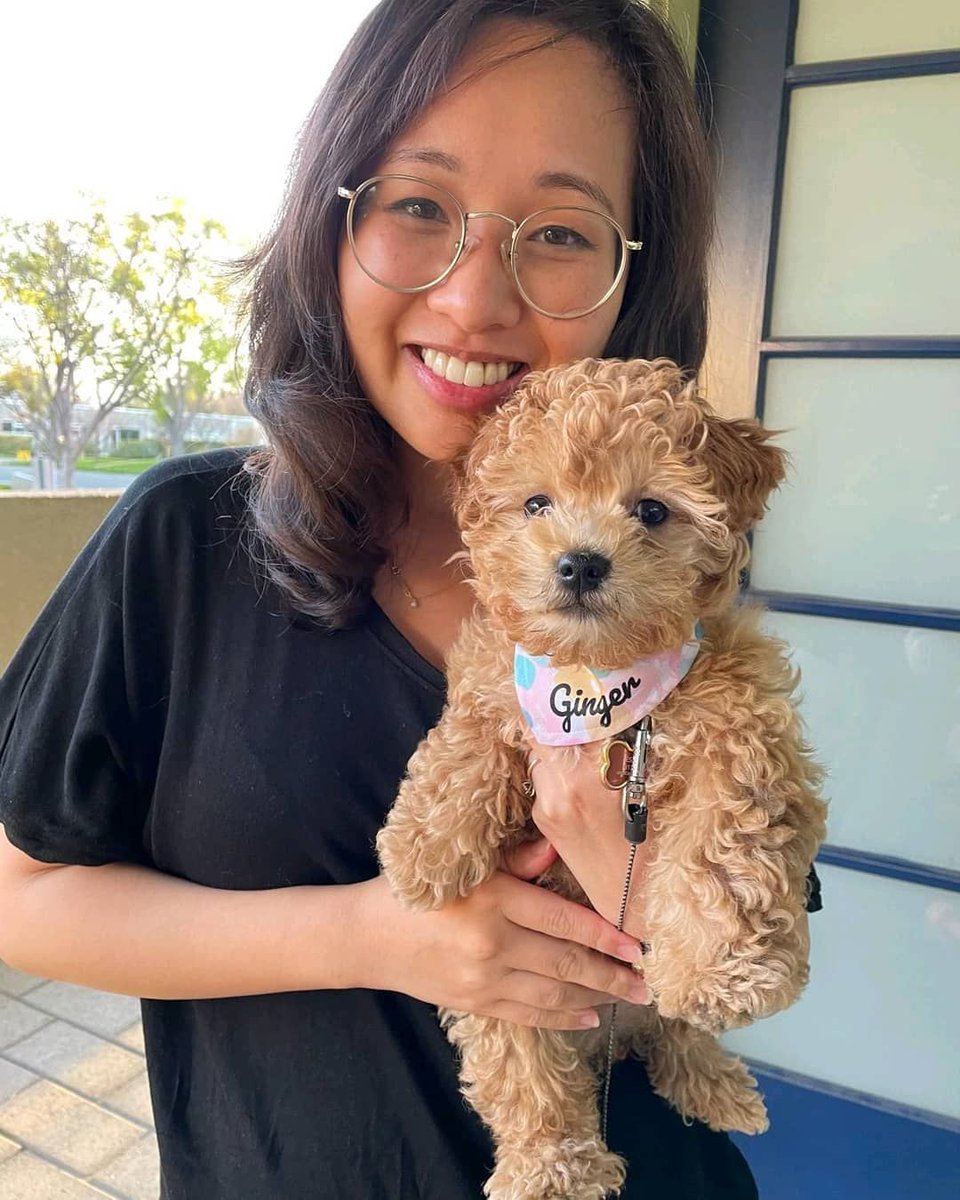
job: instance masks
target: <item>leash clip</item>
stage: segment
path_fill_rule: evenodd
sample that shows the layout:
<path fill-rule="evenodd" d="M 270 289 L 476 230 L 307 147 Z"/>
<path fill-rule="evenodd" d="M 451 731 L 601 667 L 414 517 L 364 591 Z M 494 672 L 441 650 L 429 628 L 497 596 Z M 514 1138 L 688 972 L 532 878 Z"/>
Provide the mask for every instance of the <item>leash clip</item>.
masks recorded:
<path fill-rule="evenodd" d="M 646 774 L 646 759 L 652 735 L 652 723 L 648 714 L 637 724 L 630 762 L 629 774 L 622 786 L 621 794 L 625 839 L 635 845 L 645 841 L 647 833 Z"/>

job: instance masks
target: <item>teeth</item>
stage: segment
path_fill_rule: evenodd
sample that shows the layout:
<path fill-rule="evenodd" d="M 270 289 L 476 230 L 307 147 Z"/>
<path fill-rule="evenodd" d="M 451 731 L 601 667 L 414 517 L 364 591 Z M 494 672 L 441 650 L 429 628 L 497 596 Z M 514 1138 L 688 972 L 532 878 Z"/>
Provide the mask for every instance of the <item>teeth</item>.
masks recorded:
<path fill-rule="evenodd" d="M 463 382 L 466 386 L 473 387 L 479 387 L 484 385 L 485 379 L 485 365 L 472 361 L 467 364 L 464 374 Z"/>
<path fill-rule="evenodd" d="M 428 348 L 422 348 L 420 352 L 425 365 L 438 376 L 452 382 L 470 387 L 488 386 L 505 380 L 515 367 L 515 363 L 504 362 L 498 363 L 482 363 L 474 361 L 465 361 L 453 356 Z"/>

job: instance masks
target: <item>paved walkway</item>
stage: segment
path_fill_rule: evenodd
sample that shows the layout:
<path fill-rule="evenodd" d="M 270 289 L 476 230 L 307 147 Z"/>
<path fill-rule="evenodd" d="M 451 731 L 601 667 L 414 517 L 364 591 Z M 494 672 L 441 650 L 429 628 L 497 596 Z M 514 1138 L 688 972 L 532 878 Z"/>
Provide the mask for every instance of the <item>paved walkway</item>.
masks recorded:
<path fill-rule="evenodd" d="M 157 1153 L 148 1093 L 138 1001 L 23 975 L 0 962 L 0 1200 L 157 1200 L 159 1190 Z"/>

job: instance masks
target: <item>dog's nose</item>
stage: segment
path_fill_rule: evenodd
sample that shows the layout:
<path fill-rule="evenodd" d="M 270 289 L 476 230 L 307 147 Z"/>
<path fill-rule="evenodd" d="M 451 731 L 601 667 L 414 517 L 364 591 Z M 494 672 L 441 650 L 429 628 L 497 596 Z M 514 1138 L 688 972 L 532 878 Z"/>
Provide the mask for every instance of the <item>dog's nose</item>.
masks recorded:
<path fill-rule="evenodd" d="M 610 560 L 598 553 L 579 551 L 570 551 L 561 556 L 556 565 L 557 575 L 562 585 L 567 589 L 578 594 L 595 590 L 599 588 L 611 570 Z"/>

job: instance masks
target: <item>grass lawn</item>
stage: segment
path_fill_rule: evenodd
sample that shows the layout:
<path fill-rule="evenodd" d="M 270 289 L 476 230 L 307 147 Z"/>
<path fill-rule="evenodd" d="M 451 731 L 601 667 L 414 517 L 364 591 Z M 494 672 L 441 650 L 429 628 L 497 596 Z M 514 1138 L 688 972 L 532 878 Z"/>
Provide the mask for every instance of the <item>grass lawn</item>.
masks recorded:
<path fill-rule="evenodd" d="M 76 469 L 82 471 L 101 472 L 115 474 L 139 474 L 160 460 L 159 458 L 134 458 L 126 459 L 101 457 L 82 457 L 77 461 Z"/>

